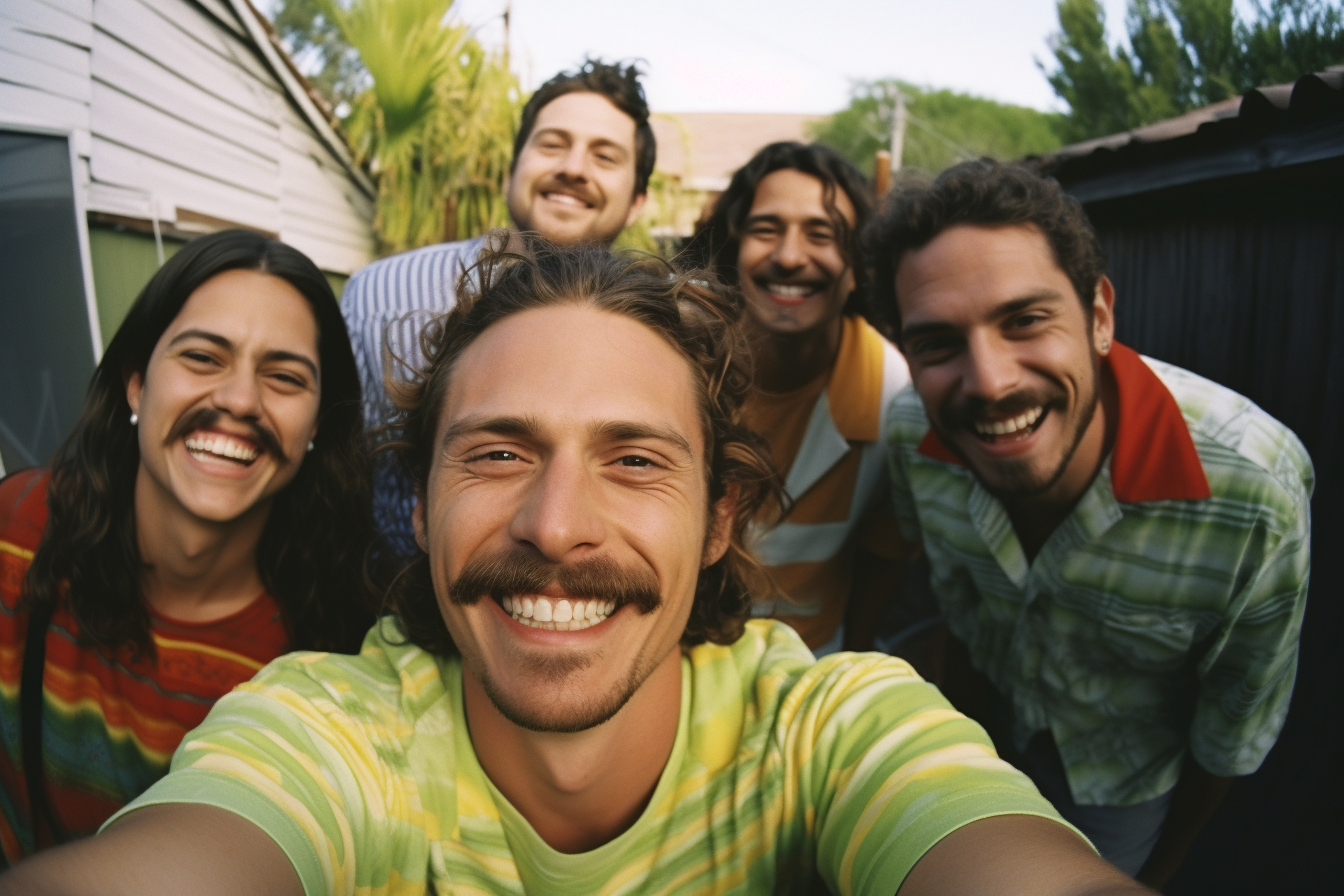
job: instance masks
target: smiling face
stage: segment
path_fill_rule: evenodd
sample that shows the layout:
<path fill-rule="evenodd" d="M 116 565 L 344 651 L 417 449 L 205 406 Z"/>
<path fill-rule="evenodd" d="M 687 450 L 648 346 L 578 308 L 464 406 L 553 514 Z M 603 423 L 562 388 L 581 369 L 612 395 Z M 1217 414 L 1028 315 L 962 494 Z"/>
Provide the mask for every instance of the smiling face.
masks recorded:
<path fill-rule="evenodd" d="M 193 292 L 153 348 L 144 376 L 133 372 L 127 380 L 127 399 L 136 416 L 140 463 L 137 485 L 137 508 L 171 506 L 205 522 L 228 523 L 265 504 L 296 475 L 307 445 L 316 433 L 320 393 L 317 323 L 305 298 L 284 279 L 253 271 L 231 270 L 212 277 Z"/>
<path fill-rule="evenodd" d="M 914 384 L 935 430 L 949 449 L 962 457 L 990 492 L 1005 500 L 1071 501 L 1083 492 L 1101 464 L 1104 444 L 1104 415 L 1096 413 L 1100 391 L 1100 357 L 1108 348 L 1113 332 L 1113 290 L 1103 276 L 1087 314 L 1066 274 L 1056 264 L 1048 242 L 1036 228 L 1025 226 L 990 228 L 962 225 L 947 229 L 922 248 L 906 252 L 896 272 L 896 287 L 902 324 L 902 341 Z"/>
<path fill-rule="evenodd" d="M 638 217 L 647 196 L 635 194 L 636 170 L 635 121 L 600 94 L 582 91 L 563 94 L 545 105 L 538 113 L 533 128 L 517 158 L 508 180 L 506 195 L 509 212 L 518 229 L 535 231 L 552 242 L 563 245 L 586 242 L 609 243 Z"/>
<path fill-rule="evenodd" d="M 467 668 L 505 719 L 528 730 L 575 731 L 598 725 L 618 712 L 660 663 L 676 660 L 701 568 L 723 554 L 723 543 L 707 548 L 709 503 L 703 439 L 691 366 L 665 339 L 632 319 L 586 307 L 553 305 L 517 313 L 488 327 L 455 361 L 441 413 L 424 498 L 416 507 L 416 534 L 427 554 L 440 609 Z"/>
<path fill-rule="evenodd" d="M 854 286 L 853 269 L 846 260 L 836 225 L 826 208 L 822 180 L 794 169 L 781 169 L 764 176 L 757 186 L 751 208 L 743 225 L 737 264 L 740 284 L 753 325 L 773 334 L 792 335 L 838 327 L 841 311 Z M 851 230 L 856 220 L 853 205 L 841 189 L 834 196 L 834 206 Z"/>

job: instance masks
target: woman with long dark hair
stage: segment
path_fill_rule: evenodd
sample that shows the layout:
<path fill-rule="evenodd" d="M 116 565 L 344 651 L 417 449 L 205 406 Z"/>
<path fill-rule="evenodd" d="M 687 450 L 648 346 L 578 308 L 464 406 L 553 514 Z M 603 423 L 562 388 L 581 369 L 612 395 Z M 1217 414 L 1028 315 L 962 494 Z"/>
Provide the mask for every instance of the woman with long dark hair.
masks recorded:
<path fill-rule="evenodd" d="M 281 653 L 297 649 L 354 651 L 374 618 L 375 600 L 364 583 L 363 558 L 373 532 L 357 370 L 336 299 L 320 270 L 301 252 L 261 234 L 230 230 L 192 241 L 167 262 L 140 294 L 95 371 L 81 418 L 47 470 L 18 471 L 0 482 L 0 845 L 5 865 L 61 840 L 93 833 L 106 818 L 164 774 L 179 740 L 202 720 L 214 701 Z"/>

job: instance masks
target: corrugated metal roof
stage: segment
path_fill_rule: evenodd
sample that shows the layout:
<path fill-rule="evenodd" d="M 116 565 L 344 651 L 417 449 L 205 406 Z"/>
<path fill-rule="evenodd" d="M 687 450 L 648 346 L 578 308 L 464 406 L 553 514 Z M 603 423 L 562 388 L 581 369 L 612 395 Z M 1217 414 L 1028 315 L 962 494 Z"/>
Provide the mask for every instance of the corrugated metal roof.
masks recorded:
<path fill-rule="evenodd" d="M 1344 66 L 1334 66 L 1322 72 L 1306 75 L 1295 82 L 1258 88 L 1241 97 L 1234 98 L 1136 129 L 1067 146 L 1054 153 L 1028 160 L 1038 169 L 1053 176 L 1083 201 L 1111 198 L 1186 183 L 1344 156 Z"/>

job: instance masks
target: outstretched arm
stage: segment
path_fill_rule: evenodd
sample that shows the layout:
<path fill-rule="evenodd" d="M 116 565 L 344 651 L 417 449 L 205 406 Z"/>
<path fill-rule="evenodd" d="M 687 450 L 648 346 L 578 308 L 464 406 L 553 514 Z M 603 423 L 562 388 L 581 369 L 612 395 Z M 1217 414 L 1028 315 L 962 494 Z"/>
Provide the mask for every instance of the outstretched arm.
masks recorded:
<path fill-rule="evenodd" d="M 920 859 L 899 889 L 899 896 L 1133 896 L 1153 893 L 1096 855 L 1080 837 L 1059 823 L 1041 817 L 1024 815 L 1003 815 L 969 823 L 941 840 Z"/>
<path fill-rule="evenodd" d="M 172 893 L 181 896 L 304 896 L 296 870 L 280 847 L 262 830 L 239 815 L 212 806 L 193 804 L 152 805 L 132 812 L 98 836 L 44 852 L 15 866 L 0 878 L 0 896 L 139 896 L 151 893 Z"/>

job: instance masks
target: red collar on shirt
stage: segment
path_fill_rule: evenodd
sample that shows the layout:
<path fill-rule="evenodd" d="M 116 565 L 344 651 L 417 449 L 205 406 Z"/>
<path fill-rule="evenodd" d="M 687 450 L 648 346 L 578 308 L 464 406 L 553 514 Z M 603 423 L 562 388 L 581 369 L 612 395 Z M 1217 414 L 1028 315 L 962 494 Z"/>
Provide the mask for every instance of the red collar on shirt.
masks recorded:
<path fill-rule="evenodd" d="M 1211 496 L 1206 476 L 1185 420 L 1175 399 L 1165 385 L 1135 351 L 1116 342 L 1105 360 L 1114 376 L 1119 397 L 1118 425 L 1111 463 L 1113 493 L 1119 502 L 1128 503 L 1162 500 L 1203 500 Z M 931 427 L 918 446 L 918 453 L 936 460 L 962 466 L 964 462 L 947 448 Z"/>

